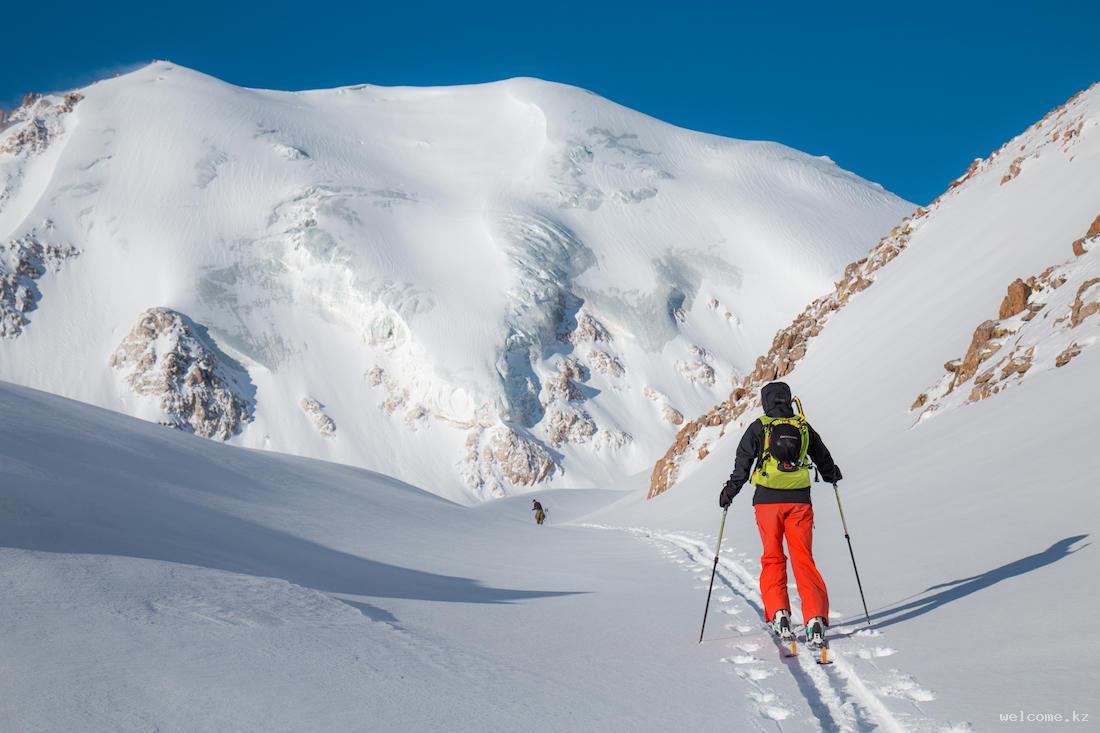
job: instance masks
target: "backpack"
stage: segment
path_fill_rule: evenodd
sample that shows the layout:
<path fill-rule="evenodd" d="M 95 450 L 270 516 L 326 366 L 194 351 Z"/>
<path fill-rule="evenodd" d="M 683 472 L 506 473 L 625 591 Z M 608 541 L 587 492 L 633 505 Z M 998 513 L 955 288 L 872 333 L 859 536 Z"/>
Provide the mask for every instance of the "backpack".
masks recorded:
<path fill-rule="evenodd" d="M 809 429 L 805 418 L 800 415 L 789 418 L 776 418 L 765 416 L 758 418 L 763 427 L 764 435 L 763 450 L 751 479 L 754 485 L 775 489 L 802 489 L 810 486 L 809 463 L 807 456 L 809 445 Z"/>

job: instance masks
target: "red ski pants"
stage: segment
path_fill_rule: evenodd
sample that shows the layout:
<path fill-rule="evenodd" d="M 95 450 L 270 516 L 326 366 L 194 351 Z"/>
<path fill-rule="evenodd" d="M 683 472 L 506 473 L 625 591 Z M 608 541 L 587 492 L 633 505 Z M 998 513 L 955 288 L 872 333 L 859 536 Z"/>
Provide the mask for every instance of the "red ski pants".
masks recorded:
<path fill-rule="evenodd" d="M 828 619 L 828 600 L 827 589 L 812 557 L 813 512 L 811 504 L 781 503 L 777 504 L 759 504 L 755 506 L 756 519 L 763 546 L 761 562 L 760 589 L 764 604 L 766 618 L 770 621 L 778 610 L 791 608 L 788 594 L 787 561 L 783 545 L 785 537 L 801 605 L 804 623 L 817 616 Z"/>

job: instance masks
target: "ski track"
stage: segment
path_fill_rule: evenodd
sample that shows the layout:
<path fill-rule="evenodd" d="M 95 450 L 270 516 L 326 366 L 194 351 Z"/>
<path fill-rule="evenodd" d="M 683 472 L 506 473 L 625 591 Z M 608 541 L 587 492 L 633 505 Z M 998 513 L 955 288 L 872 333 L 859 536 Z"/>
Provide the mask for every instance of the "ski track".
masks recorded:
<path fill-rule="evenodd" d="M 764 616 L 762 599 L 757 589 L 758 577 L 741 563 L 723 554 L 719 559 L 714 600 L 731 622 L 725 627 L 740 634 L 734 641 L 734 653 L 722 657 L 750 687 L 749 696 L 763 719 L 782 732 L 784 720 L 795 714 L 796 703 L 804 703 L 823 730 L 847 733 L 926 731 L 940 729 L 917 704 L 935 699 L 933 695 L 896 669 L 883 674 L 873 660 L 895 654 L 896 650 L 882 645 L 881 631 L 860 629 L 850 624 L 834 626 L 829 653 L 833 663 L 827 666 L 818 665 L 810 654 L 803 652 L 792 658 L 779 656 L 779 667 L 787 667 L 804 700 L 787 701 L 776 691 L 768 688 L 767 681 L 776 675 L 777 668 L 762 666 L 767 663 L 757 653 L 769 647 L 777 647 L 769 632 L 761 628 Z M 639 528 L 586 524 L 587 527 L 623 531 L 661 548 L 666 557 L 704 581 L 708 581 L 713 559 L 713 544 L 683 534 Z M 887 678 L 882 684 L 876 685 L 862 678 L 847 654 L 865 662 L 873 672 Z M 915 714 L 895 714 L 879 695 L 903 699 L 912 704 Z M 875 646 L 839 651 L 848 645 L 848 639 L 866 640 Z M 792 616 L 801 618 L 801 610 L 792 593 Z M 747 609 L 727 605 L 739 600 Z"/>

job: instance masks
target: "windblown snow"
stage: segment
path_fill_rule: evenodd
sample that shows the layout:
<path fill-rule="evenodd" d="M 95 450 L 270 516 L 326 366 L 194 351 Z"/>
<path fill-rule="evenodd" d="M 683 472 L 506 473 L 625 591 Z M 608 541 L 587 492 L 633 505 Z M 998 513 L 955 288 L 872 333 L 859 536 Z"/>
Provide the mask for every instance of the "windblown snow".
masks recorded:
<path fill-rule="evenodd" d="M 428 89 L 359 87 L 293 93 L 242 89 L 167 62 L 70 93 L 27 98 L 0 133 L 0 378 L 235 443 L 372 468 L 464 502 L 538 488 L 603 486 L 645 470 L 673 437 L 679 421 L 712 405 L 749 371 L 771 335 L 912 207 L 904 201 L 824 160 L 771 143 L 730 140 L 678 129 L 575 88 L 525 78 L 469 87 Z M 148 331 L 159 313 L 166 331 Z"/>

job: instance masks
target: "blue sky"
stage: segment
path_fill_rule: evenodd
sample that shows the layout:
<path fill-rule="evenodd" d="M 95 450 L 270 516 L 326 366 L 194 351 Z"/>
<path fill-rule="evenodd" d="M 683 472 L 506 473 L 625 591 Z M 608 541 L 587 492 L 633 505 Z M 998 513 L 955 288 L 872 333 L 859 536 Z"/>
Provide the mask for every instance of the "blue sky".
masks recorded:
<path fill-rule="evenodd" d="M 4 62 L 0 66 L 0 104 L 10 107 L 24 92 L 66 89 L 155 58 L 166 58 L 241 85 L 285 89 L 317 88 L 357 83 L 430 85 L 479 82 L 514 76 L 533 76 L 581 86 L 674 124 L 736 138 L 776 140 L 813 154 L 823 155 L 917 203 L 928 203 L 977 156 L 984 156 L 1077 91 L 1100 79 L 1100 2 L 1079 0 L 1060 2 L 784 3 L 698 2 L 388 2 L 161 3 L 153 0 L 139 3 L 16 3 L 5 6 Z"/>

